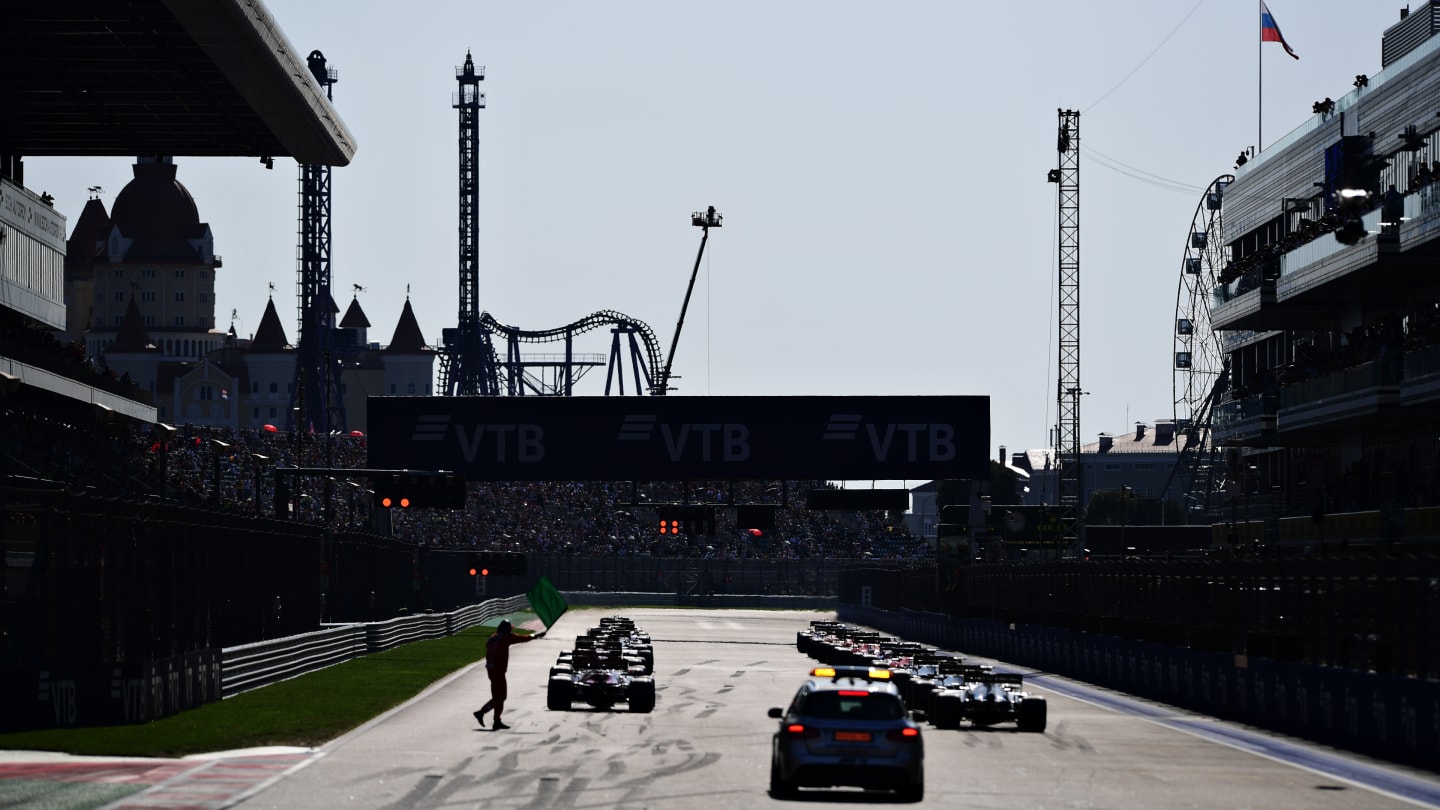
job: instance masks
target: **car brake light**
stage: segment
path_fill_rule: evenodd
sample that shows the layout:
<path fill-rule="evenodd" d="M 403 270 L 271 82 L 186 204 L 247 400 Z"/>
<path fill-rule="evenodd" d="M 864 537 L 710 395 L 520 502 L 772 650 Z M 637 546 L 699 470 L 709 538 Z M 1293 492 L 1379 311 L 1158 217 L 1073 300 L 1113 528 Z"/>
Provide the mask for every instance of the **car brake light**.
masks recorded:
<path fill-rule="evenodd" d="M 838 694 L 841 696 L 850 697 L 864 697 L 869 695 L 869 692 L 865 690 L 839 690 Z"/>
<path fill-rule="evenodd" d="M 785 732 L 788 736 L 806 739 L 815 738 L 819 736 L 819 729 L 808 727 L 803 724 L 796 723 L 785 726 Z"/>
<path fill-rule="evenodd" d="M 919 729 L 912 727 L 905 727 L 898 729 L 893 729 L 887 732 L 887 739 L 894 741 L 918 741 L 920 734 Z"/>

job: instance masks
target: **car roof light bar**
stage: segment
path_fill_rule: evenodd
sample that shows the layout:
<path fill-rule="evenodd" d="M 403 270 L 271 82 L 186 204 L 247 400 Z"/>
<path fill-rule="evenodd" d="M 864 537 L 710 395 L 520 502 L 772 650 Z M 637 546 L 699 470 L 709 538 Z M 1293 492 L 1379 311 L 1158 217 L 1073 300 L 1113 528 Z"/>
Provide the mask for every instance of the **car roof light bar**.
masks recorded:
<path fill-rule="evenodd" d="M 834 679 L 845 678 L 862 679 L 872 681 L 887 681 L 891 679 L 891 671 L 885 668 L 857 666 L 823 666 L 813 668 L 810 673 L 812 677 L 830 678 Z"/>

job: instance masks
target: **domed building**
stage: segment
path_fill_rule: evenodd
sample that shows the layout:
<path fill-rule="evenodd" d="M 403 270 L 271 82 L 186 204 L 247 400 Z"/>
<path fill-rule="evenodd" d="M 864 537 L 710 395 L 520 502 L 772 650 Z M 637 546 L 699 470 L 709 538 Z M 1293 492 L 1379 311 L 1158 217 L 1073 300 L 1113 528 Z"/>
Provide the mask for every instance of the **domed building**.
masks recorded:
<path fill-rule="evenodd" d="M 177 168 L 170 157 L 138 157 L 132 181 L 121 191 L 108 214 L 99 198 L 89 199 L 70 236 L 65 263 L 66 339 L 80 341 L 96 363 L 151 393 L 160 422 L 239 428 L 285 427 L 293 406 L 296 351 L 287 339 L 273 301 L 268 302 L 257 332 L 247 339 L 215 328 L 215 274 L 221 267 L 209 225 L 201 221 L 195 199 L 177 179 Z M 390 346 L 366 342 L 370 323 L 356 299 L 333 334 L 348 430 L 366 430 L 365 397 L 374 394 L 432 396 L 434 349 L 426 345 L 407 296 Z"/>
<path fill-rule="evenodd" d="M 195 201 L 188 190 L 176 178 L 176 166 L 168 156 L 138 158 L 133 168 L 134 178 L 116 197 L 101 242 L 82 215 L 66 251 L 78 261 L 67 260 L 66 288 L 81 286 L 88 275 L 90 294 L 66 295 L 70 302 L 80 304 L 71 328 L 84 316 L 86 354 L 99 357 L 117 340 L 131 297 L 135 299 L 142 323 L 163 360 L 194 360 L 224 344 L 225 334 L 215 331 L 215 274 L 222 265 L 213 248 L 213 236 L 208 224 L 201 222 Z M 104 217 L 103 206 L 93 199 L 86 209 L 96 220 Z M 82 298 L 88 298 L 90 305 L 86 313 Z"/>

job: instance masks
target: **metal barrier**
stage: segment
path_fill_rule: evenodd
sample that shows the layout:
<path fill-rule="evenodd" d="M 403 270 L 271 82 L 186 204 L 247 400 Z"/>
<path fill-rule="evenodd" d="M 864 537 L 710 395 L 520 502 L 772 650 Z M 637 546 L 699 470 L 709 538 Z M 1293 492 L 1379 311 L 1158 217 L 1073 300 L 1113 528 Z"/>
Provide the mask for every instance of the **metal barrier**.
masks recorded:
<path fill-rule="evenodd" d="M 806 610 L 835 611 L 839 606 L 839 599 L 835 596 L 778 595 L 770 596 L 755 594 L 714 594 L 694 596 L 665 592 L 636 593 L 632 592 L 583 591 L 563 593 L 571 606 L 647 606 L 721 608 L 795 609 Z"/>
<path fill-rule="evenodd" d="M 416 641 L 442 637 L 448 634 L 449 623 L 444 614 L 424 614 L 416 616 L 405 616 L 378 622 L 368 623 L 364 626 L 367 652 L 381 652 Z"/>
<path fill-rule="evenodd" d="M 230 697 L 252 689 L 312 672 L 369 654 L 386 651 L 410 642 L 452 635 L 493 618 L 528 609 L 528 598 L 522 594 L 501 599 L 494 599 L 447 613 L 407 616 L 374 623 L 338 625 L 314 632 L 226 648 L 221 651 L 221 697 Z"/>
<path fill-rule="evenodd" d="M 224 648 L 221 657 L 221 696 L 226 697 L 350 660 L 367 654 L 364 625 L 347 625 L 283 638 Z"/>

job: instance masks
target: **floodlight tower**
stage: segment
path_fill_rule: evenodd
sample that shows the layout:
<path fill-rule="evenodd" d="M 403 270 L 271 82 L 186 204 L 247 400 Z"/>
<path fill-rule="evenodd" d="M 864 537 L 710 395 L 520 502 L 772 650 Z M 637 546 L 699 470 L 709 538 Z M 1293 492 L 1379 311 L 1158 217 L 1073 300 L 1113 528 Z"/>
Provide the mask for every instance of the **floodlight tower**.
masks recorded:
<path fill-rule="evenodd" d="M 1078 554 L 1082 527 L 1082 471 L 1080 441 L 1080 397 L 1086 393 L 1081 387 L 1080 376 L 1079 149 L 1079 111 L 1058 110 L 1057 168 L 1049 173 L 1048 180 L 1057 185 L 1059 241 L 1058 332 L 1058 355 L 1056 453 L 1059 516 L 1062 539 Z"/>
<path fill-rule="evenodd" d="M 485 107 L 485 94 L 478 91 L 478 83 L 484 79 L 484 68 L 476 66 L 468 50 L 464 64 L 455 70 L 459 87 L 452 100 L 452 106 L 458 111 L 459 125 L 459 287 L 457 327 L 443 330 L 440 391 L 447 396 L 496 396 L 500 393 L 498 366 L 488 332 L 482 328 L 478 294 L 477 236 L 478 232 L 478 112 Z"/>
<path fill-rule="evenodd" d="M 331 353 L 336 307 L 331 294 L 331 166 L 318 164 L 300 164 L 299 246 L 297 292 L 299 335 L 287 427 L 292 430 L 311 429 L 323 435 L 346 428 L 344 401 L 340 393 L 340 379 L 334 368 Z M 327 67 L 323 53 L 314 49 L 307 59 L 312 76 L 325 91 L 328 100 L 333 100 L 333 84 L 339 80 L 337 70 Z"/>

